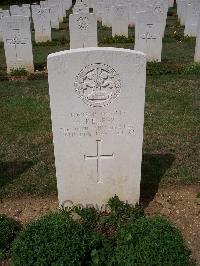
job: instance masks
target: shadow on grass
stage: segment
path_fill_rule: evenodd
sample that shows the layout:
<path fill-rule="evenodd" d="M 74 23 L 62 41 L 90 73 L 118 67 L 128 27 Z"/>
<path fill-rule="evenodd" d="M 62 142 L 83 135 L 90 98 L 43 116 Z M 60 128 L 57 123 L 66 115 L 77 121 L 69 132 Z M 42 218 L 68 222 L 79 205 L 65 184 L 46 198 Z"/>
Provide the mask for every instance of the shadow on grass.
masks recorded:
<path fill-rule="evenodd" d="M 149 203 L 153 200 L 158 190 L 159 184 L 166 171 L 170 168 L 175 158 L 173 154 L 143 154 L 142 171 L 141 188 L 140 199 L 140 203 L 143 207 L 147 207 Z"/>
<path fill-rule="evenodd" d="M 19 162 L 21 161 L 8 162 L 4 162 L 0 161 L 0 187 L 2 187 L 9 183 L 14 179 L 29 169 L 33 164 L 33 162 L 29 161 L 25 161 Z"/>

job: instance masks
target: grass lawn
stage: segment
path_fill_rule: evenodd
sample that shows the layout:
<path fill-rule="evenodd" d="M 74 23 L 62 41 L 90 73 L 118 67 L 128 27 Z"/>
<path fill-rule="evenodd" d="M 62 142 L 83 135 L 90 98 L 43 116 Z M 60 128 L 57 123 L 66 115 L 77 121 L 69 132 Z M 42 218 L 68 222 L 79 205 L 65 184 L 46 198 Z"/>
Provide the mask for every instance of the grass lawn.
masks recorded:
<path fill-rule="evenodd" d="M 200 182 L 200 173 L 199 169 L 200 161 L 199 150 L 200 112 L 199 108 L 200 100 L 200 71 L 196 74 L 179 74 L 189 65 L 193 63 L 195 39 L 183 37 L 183 28 L 178 24 L 176 16 L 168 16 L 166 31 L 163 43 L 162 63 L 148 65 L 148 71 L 146 91 L 146 97 L 143 158 L 142 177 L 142 183 L 145 185 L 163 183 L 195 183 Z M 0 197 L 21 195 L 25 193 L 38 194 L 46 194 L 50 192 L 56 192 L 56 184 L 52 137 L 47 78 L 37 80 L 7 81 L 0 81 Z M 46 65 L 46 57 L 50 53 L 69 48 L 69 35 L 65 34 L 68 27 L 68 19 L 65 19 L 60 31 L 53 30 L 53 42 L 46 45 L 33 44 L 34 62 L 36 70 L 42 70 Z M 124 43 L 111 38 L 111 29 L 98 26 L 98 30 L 100 46 L 108 46 L 121 47 L 133 49 L 135 44 L 131 41 L 134 37 L 134 29 L 130 29 L 130 38 Z M 0 77 L 6 69 L 3 45 L 0 44 Z M 174 14 L 175 10 L 171 8 L 170 15 Z"/>

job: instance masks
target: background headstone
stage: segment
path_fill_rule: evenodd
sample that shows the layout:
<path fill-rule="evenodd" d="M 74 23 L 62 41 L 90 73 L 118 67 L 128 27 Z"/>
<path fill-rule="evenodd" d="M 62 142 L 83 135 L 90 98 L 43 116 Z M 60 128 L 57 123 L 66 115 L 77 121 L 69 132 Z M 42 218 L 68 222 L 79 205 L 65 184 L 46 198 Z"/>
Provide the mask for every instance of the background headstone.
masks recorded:
<path fill-rule="evenodd" d="M 48 8 L 44 8 L 39 6 L 38 8 L 34 8 L 33 11 L 32 15 L 34 24 L 35 34 L 35 40 L 37 43 L 40 42 L 44 42 L 51 41 L 51 25 L 50 16 L 50 12 Z"/>
<path fill-rule="evenodd" d="M 80 48 L 89 47 L 96 47 L 98 46 L 97 35 L 97 19 L 95 15 L 93 14 L 87 13 L 89 14 L 71 14 L 69 18 L 70 41 L 70 49 Z"/>
<path fill-rule="evenodd" d="M 29 72 L 33 72 L 34 70 L 33 61 L 32 44 L 31 39 L 30 24 L 29 17 L 15 16 L 11 16 L 9 17 L 5 17 L 3 20 L 3 34 L 5 54 L 6 55 L 7 71 L 9 74 L 12 69 L 16 69 L 23 68 Z"/>
<path fill-rule="evenodd" d="M 112 6 L 111 12 L 112 28 L 112 35 L 113 37 L 116 35 L 122 35 L 126 37 L 128 37 L 129 16 L 128 7 L 129 6 L 122 5 L 114 5 L 116 6 Z"/>

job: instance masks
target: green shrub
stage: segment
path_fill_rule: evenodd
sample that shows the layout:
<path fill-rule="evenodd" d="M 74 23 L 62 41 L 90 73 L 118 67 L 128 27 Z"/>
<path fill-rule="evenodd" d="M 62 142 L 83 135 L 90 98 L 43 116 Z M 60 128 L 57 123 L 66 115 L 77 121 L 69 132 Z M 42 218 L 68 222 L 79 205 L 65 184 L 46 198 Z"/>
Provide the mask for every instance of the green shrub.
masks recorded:
<path fill-rule="evenodd" d="M 186 247 L 180 232 L 166 220 L 161 218 L 146 218 L 140 208 L 131 206 L 127 203 L 121 202 L 117 196 L 108 201 L 108 206 L 111 213 L 102 212 L 98 212 L 93 208 L 83 208 L 73 207 L 54 214 L 50 214 L 28 225 L 24 232 L 19 235 L 13 243 L 12 252 L 12 261 L 14 266 L 29 265 L 70 265 L 97 265 L 114 266 L 129 265 L 133 266 L 144 265 L 148 266 L 159 265 L 188 266 L 193 264 L 190 258 L 190 254 Z"/>
<path fill-rule="evenodd" d="M 29 73 L 23 68 L 14 68 L 16 69 L 11 69 L 10 75 L 13 76 L 14 76 L 18 77 L 27 75 Z"/>
<path fill-rule="evenodd" d="M 4 259 L 8 256 L 9 256 L 9 252 L 13 241 L 19 232 L 21 227 L 20 228 L 20 224 L 16 221 L 3 215 L 0 215 L 0 261 Z"/>
<path fill-rule="evenodd" d="M 148 265 L 146 266 L 160 265 L 187 266 L 192 265 L 189 255 L 189 253 L 185 246 L 181 235 L 179 231 L 174 227 L 166 220 L 162 218 L 144 218 L 139 219 L 132 223 L 123 227 L 118 231 L 116 247 L 112 257 L 110 259 L 110 265 L 121 265 L 122 261 L 126 263 L 123 265 Z"/>
<path fill-rule="evenodd" d="M 200 74 L 200 63 L 190 63 L 192 64 L 188 64 L 185 68 L 184 70 L 184 74 Z"/>
<path fill-rule="evenodd" d="M 158 75 L 175 74 L 180 74 L 183 68 L 183 66 L 181 65 L 176 65 L 171 63 L 159 62 L 148 62 L 147 67 L 147 75 L 151 75 L 150 76 L 154 75 Z"/>
<path fill-rule="evenodd" d="M 15 266 L 28 265 L 76 265 L 81 265 L 89 255 L 93 247 L 99 241 L 97 236 L 84 228 L 80 223 L 73 221 L 67 212 L 63 211 L 58 213 L 50 214 L 34 222 L 30 223 L 27 227 L 18 237 L 13 243 L 12 254 L 12 261 Z"/>
<path fill-rule="evenodd" d="M 197 198 L 200 198 L 200 192 L 197 193 Z"/>
<path fill-rule="evenodd" d="M 134 37 L 132 36 L 133 37 L 128 37 L 128 38 L 122 35 L 123 36 L 116 35 L 113 37 L 104 37 L 100 42 L 100 43 L 105 44 L 110 44 L 115 43 L 113 44 L 122 43 L 134 43 Z"/>

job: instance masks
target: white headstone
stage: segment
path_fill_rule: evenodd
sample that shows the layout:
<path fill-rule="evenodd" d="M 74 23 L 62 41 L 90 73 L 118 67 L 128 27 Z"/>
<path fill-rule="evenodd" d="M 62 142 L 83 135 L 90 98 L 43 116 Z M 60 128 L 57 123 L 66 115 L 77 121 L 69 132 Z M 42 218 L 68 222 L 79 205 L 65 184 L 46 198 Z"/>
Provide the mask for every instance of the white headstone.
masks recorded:
<path fill-rule="evenodd" d="M 65 11 L 63 7 L 63 3 L 62 0 L 48 0 L 48 4 L 50 8 L 56 6 L 58 7 L 58 12 L 59 22 L 62 23 L 63 21 L 63 19 Z"/>
<path fill-rule="evenodd" d="M 105 26 L 110 27 L 112 26 L 111 15 L 111 9 L 112 5 L 111 4 L 111 0 L 103 0 L 102 11 L 102 25 Z"/>
<path fill-rule="evenodd" d="M 59 29 L 59 9 L 58 5 L 53 5 L 55 6 L 51 6 L 50 9 L 50 13 L 51 27 L 57 29 Z"/>
<path fill-rule="evenodd" d="M 89 13 L 89 7 L 84 5 L 85 4 L 80 3 L 82 4 L 76 4 L 73 8 L 73 14 L 80 14 L 87 13 L 85 14 Z"/>
<path fill-rule="evenodd" d="M 126 37 L 128 37 L 129 16 L 128 6 L 122 5 L 114 5 L 116 6 L 112 6 L 111 12 L 112 30 L 112 35 L 113 37 L 116 35 L 122 35 Z"/>
<path fill-rule="evenodd" d="M 4 47 L 6 56 L 7 70 L 9 74 L 12 69 L 16 69 L 23 68 L 29 72 L 33 72 L 34 70 L 33 62 L 32 45 L 31 39 L 30 24 L 29 17 L 15 16 L 11 16 L 9 17 L 5 17 L 3 20 L 3 31 Z"/>
<path fill-rule="evenodd" d="M 197 33 L 197 26 L 200 13 L 200 1 L 198 0 L 193 0 L 189 5 L 188 3 L 187 10 L 185 25 L 185 29 L 184 34 L 186 36 L 195 37 Z"/>
<path fill-rule="evenodd" d="M 199 17 L 197 29 L 196 46 L 195 49 L 195 56 L 194 61 L 200 63 L 200 15 Z"/>
<path fill-rule="evenodd" d="M 44 8 L 48 8 L 48 1 L 40 1 L 40 6 Z"/>
<path fill-rule="evenodd" d="M 67 10 L 69 10 L 72 6 L 72 0 L 63 0 L 64 9 Z"/>
<path fill-rule="evenodd" d="M 106 48 L 85 48 L 66 51 L 50 55 L 48 61 L 49 84 L 54 143 L 54 149 L 59 201 L 60 205 L 67 205 L 71 203 L 84 205 L 91 204 L 99 209 L 104 208 L 108 199 L 116 194 L 122 200 L 134 204 L 139 201 L 140 189 L 144 112 L 146 69 L 146 60 L 144 54 L 126 49 Z"/>
<path fill-rule="evenodd" d="M 95 15 L 90 13 L 86 14 L 71 14 L 69 18 L 70 41 L 70 49 L 80 48 L 89 47 L 96 47 L 98 46 L 97 35 L 97 19 Z"/>
<path fill-rule="evenodd" d="M 10 14 L 9 10 L 2 10 L 1 8 L 0 13 L 0 42 L 3 42 L 3 26 L 2 21 L 4 17 L 10 16 Z"/>
<path fill-rule="evenodd" d="M 11 16 L 26 16 L 31 17 L 31 14 L 30 7 L 26 6 L 20 6 L 22 7 L 18 6 L 14 5 L 15 6 L 10 6 L 10 10 Z"/>
<path fill-rule="evenodd" d="M 51 30 L 50 15 L 50 11 L 48 8 L 44 8 L 39 6 L 38 8 L 34 8 L 33 11 L 32 15 L 34 24 L 35 34 L 35 39 L 36 43 L 40 42 L 44 42 L 51 41 Z"/>
<path fill-rule="evenodd" d="M 137 13 L 136 21 L 135 34 L 135 50 L 140 51 L 146 54 L 148 62 L 149 61 L 155 61 L 159 62 L 161 61 L 162 41 L 162 21 L 159 16 L 155 16 L 154 12 L 148 11 L 150 12 L 143 12 Z"/>

